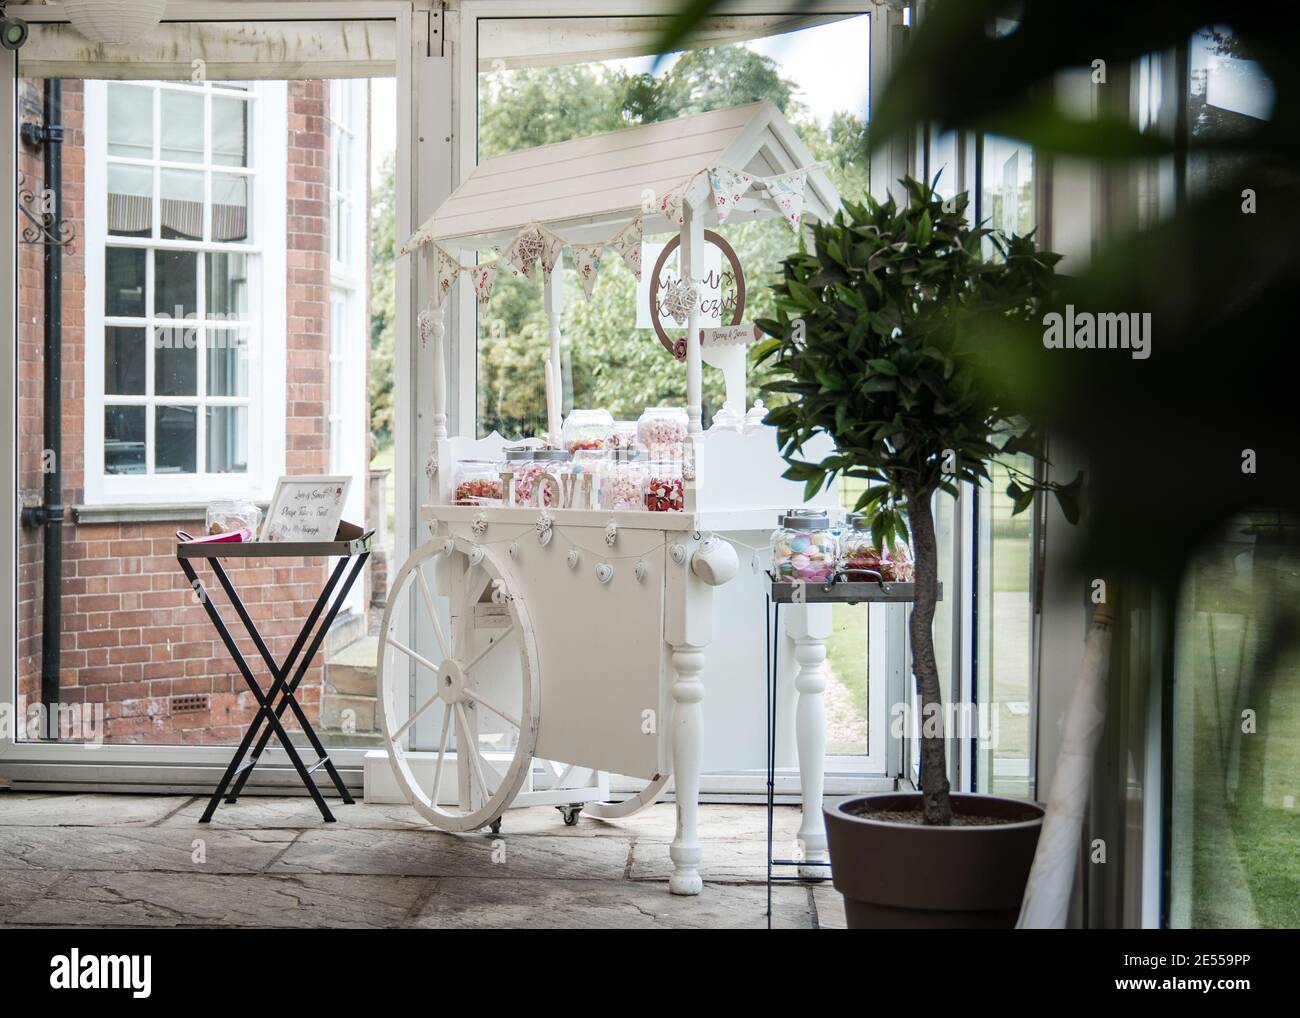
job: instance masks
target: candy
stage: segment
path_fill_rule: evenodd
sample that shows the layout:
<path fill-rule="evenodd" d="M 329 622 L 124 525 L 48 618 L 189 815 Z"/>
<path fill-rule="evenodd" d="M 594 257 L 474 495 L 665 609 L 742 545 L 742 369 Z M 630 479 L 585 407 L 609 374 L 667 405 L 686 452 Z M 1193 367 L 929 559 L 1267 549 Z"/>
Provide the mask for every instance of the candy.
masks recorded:
<path fill-rule="evenodd" d="M 615 510 L 637 509 L 640 500 L 641 484 L 637 478 L 621 475 L 610 478 L 605 489 L 607 502 L 607 508 Z"/>
<path fill-rule="evenodd" d="M 810 582 L 818 582 L 830 579 L 834 573 L 834 556 L 815 545 L 810 545 L 805 551 L 795 552 L 792 547 L 795 541 L 778 543 L 773 550 L 774 570 L 782 579 L 792 579 Z"/>
<path fill-rule="evenodd" d="M 565 448 L 572 452 L 583 450 L 604 450 L 606 439 L 614 424 L 612 417 L 607 410 L 574 408 L 564 421 L 562 429 L 562 441 Z"/>
<path fill-rule="evenodd" d="M 637 427 L 635 422 L 616 422 L 606 440 L 605 447 L 612 450 L 623 449 L 632 449 L 636 447 L 637 441 Z"/>
<path fill-rule="evenodd" d="M 859 538 L 849 537 L 844 554 L 842 568 L 853 579 L 874 580 L 882 571 L 881 557 L 875 547 L 869 541 Z M 874 575 L 855 576 L 851 574 L 869 573 Z"/>
<path fill-rule="evenodd" d="M 500 480 L 480 479 L 470 479 L 457 484 L 455 490 L 455 504 L 460 505 L 478 505 L 490 499 L 499 501 L 502 497 Z"/>
<path fill-rule="evenodd" d="M 645 508 L 650 511 L 682 511 L 684 507 L 684 486 L 682 477 L 652 477 L 648 480 L 645 491 Z"/>
<path fill-rule="evenodd" d="M 620 459 L 616 458 L 606 462 L 602 469 L 601 489 L 602 507 L 611 510 L 636 510 L 644 507 L 644 487 L 647 475 L 647 469 L 645 465 L 633 459 Z"/>
<path fill-rule="evenodd" d="M 853 554 L 847 557 L 844 562 L 844 571 L 848 573 L 867 572 L 880 573 L 882 569 L 882 563 L 876 554 Z"/>
<path fill-rule="evenodd" d="M 637 442 L 650 451 L 653 459 L 681 461 L 684 457 L 687 434 L 687 417 L 681 409 L 665 408 L 650 408 L 645 411 L 637 422 Z"/>
<path fill-rule="evenodd" d="M 882 569 L 882 577 L 886 579 L 901 582 L 914 582 L 914 568 L 907 545 L 897 544 Z M 890 574 L 885 576 L 886 571 Z"/>
<path fill-rule="evenodd" d="M 804 531 L 781 528 L 773 536 L 772 550 L 773 562 L 773 572 L 778 579 L 788 582 L 824 583 L 834 581 L 837 552 L 835 535 L 825 530 L 808 530 Z"/>
<path fill-rule="evenodd" d="M 516 474 L 514 483 L 515 505 L 531 505 L 535 483 L 544 472 L 541 466 L 536 463 L 529 462 L 522 465 Z M 550 489 L 546 489 L 543 496 L 544 504 L 549 507 L 552 503 L 553 497 Z"/>

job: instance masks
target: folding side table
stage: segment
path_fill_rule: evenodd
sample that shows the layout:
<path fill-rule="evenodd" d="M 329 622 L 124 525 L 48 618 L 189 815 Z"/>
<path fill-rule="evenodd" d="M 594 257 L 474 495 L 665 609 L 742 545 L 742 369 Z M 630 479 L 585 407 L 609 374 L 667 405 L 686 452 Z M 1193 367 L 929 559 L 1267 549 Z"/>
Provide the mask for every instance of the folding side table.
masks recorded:
<path fill-rule="evenodd" d="M 831 861 L 773 859 L 777 725 L 777 685 L 779 661 L 781 606 L 785 604 L 813 604 L 906 603 L 915 601 L 915 583 L 903 582 L 840 579 L 826 583 L 779 581 L 769 572 L 769 590 L 766 598 L 765 633 L 767 668 L 765 687 L 767 792 L 767 923 L 770 930 L 772 917 L 771 899 L 773 883 L 783 881 L 824 881 L 827 877 L 773 875 L 773 867 L 831 868 Z M 942 583 L 938 595 L 942 599 Z"/>
<path fill-rule="evenodd" d="M 295 695 L 331 625 L 370 554 L 370 534 L 354 540 L 323 542 L 177 543 L 178 563 L 259 705 L 258 710 L 199 821 L 209 823 L 223 795 L 228 803 L 234 803 L 274 734 L 327 823 L 336 821 L 311 775 L 323 766 L 345 804 L 354 802 Z M 339 557 L 284 662 L 277 664 L 220 560 L 229 559 L 331 558 Z M 193 566 L 195 560 L 207 560 L 273 678 L 268 690 L 264 693 Z M 286 709 L 291 710 L 317 759 L 309 765 L 305 764 L 281 721 Z"/>

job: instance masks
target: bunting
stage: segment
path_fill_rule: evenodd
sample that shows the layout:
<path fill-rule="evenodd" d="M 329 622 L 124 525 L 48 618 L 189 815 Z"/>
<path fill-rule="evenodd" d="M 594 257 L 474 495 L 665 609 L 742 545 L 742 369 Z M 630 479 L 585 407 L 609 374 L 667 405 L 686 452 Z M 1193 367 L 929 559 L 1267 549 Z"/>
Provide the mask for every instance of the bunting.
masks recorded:
<path fill-rule="evenodd" d="M 435 283 L 431 303 L 435 307 L 441 306 L 463 267 L 440 246 L 434 245 L 434 261 Z"/>
<path fill-rule="evenodd" d="M 418 229 L 396 252 L 400 256 L 406 255 L 431 242 L 431 230 L 427 224 Z"/>
<path fill-rule="evenodd" d="M 513 276 L 517 277 L 521 274 L 531 280 L 546 244 L 540 227 L 530 226 L 521 231 L 510 243 L 501 256 L 511 268 Z"/>
<path fill-rule="evenodd" d="M 625 263 L 636 279 L 640 282 L 642 269 L 642 243 L 644 232 L 643 220 L 638 217 L 618 232 L 608 243 L 623 259 Z"/>
<path fill-rule="evenodd" d="M 665 193 L 659 200 L 658 207 L 661 214 L 671 223 L 679 226 L 684 223 L 684 211 L 686 191 L 692 181 L 688 181 Z"/>
<path fill-rule="evenodd" d="M 564 243 L 562 239 L 550 231 L 539 228 L 543 239 L 542 249 L 539 257 L 543 273 L 544 282 L 549 283 L 553 269 L 561 260 Z"/>
<path fill-rule="evenodd" d="M 808 171 L 805 169 L 763 181 L 773 206 L 780 212 L 788 224 L 797 232 L 801 222 L 801 213 Z"/>
<path fill-rule="evenodd" d="M 493 261 L 479 264 L 473 268 L 473 283 L 479 308 L 485 308 L 489 302 L 493 291 L 498 269 L 498 261 Z"/>
<path fill-rule="evenodd" d="M 571 245 L 571 255 L 586 297 L 591 298 L 599 269 L 601 252 L 607 243 L 602 242 L 597 244 L 587 245 Z"/>
<path fill-rule="evenodd" d="M 754 182 L 754 177 L 750 174 L 720 165 L 709 173 L 710 187 L 714 197 L 714 205 L 718 223 L 723 223 L 731 212 L 738 204 Z"/>
<path fill-rule="evenodd" d="M 429 307 L 440 308 L 460 274 L 470 273 L 480 307 L 488 304 L 502 266 L 514 277 L 535 278 L 538 263 L 546 282 L 561 262 L 563 249 L 569 247 L 585 296 L 591 298 L 599 271 L 602 253 L 608 247 L 616 251 L 638 282 L 642 276 L 642 244 L 644 237 L 644 218 L 637 216 L 604 241 L 587 244 L 571 244 L 541 224 L 533 223 L 521 229 L 494 260 L 463 265 L 432 238 L 430 227 L 422 227 L 398 251 L 403 255 L 431 244 L 435 284 Z M 718 224 L 725 222 L 752 189 L 761 188 L 758 199 L 769 204 L 797 233 L 801 223 L 809 167 L 767 177 L 722 165 L 692 175 L 666 191 L 652 207 L 672 224 L 682 226 L 687 200 L 695 207 L 709 192 Z M 422 334 L 428 331 L 428 323 L 422 323 Z"/>

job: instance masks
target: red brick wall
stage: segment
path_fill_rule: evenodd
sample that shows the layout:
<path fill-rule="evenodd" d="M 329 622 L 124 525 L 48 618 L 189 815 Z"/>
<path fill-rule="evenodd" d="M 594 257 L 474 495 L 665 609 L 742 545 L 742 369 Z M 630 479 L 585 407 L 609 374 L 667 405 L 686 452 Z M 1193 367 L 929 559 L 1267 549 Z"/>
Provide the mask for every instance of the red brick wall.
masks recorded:
<path fill-rule="evenodd" d="M 174 554 L 176 529 L 202 530 L 202 520 L 82 524 L 70 513 L 64 527 L 60 701 L 104 705 L 105 741 L 120 743 L 213 743 L 237 741 L 257 706 L 179 568 Z M 287 473 L 323 473 L 328 465 L 327 413 L 329 294 L 326 83 L 311 80 L 288 84 L 288 167 L 267 167 L 269 173 L 286 172 L 288 192 L 287 323 Z M 85 364 L 83 232 L 85 166 L 81 83 L 64 82 L 64 215 L 77 226 L 77 250 L 64 256 L 63 381 L 63 502 L 70 506 L 82 503 L 84 490 L 83 435 Z M 19 268 L 19 486 L 24 506 L 41 502 L 43 293 L 40 246 L 22 245 Z M 325 565 L 301 560 L 274 560 L 242 566 L 232 560 L 229 573 L 274 656 L 282 659 L 325 579 Z M 29 705 L 40 700 L 42 530 L 24 527 L 20 535 L 18 608 L 19 689 Z M 209 571 L 199 571 L 264 688 L 271 682 L 252 644 Z M 301 686 L 300 700 L 314 720 L 319 709 L 321 670 L 319 659 Z M 19 111 L 24 120 L 41 120 L 41 83 L 23 81 Z M 19 169 L 38 186 L 43 173 L 40 151 L 21 146 Z M 208 710 L 175 712 L 170 698 L 184 694 L 208 694 Z"/>
<path fill-rule="evenodd" d="M 287 276 L 287 372 L 286 445 L 287 473 L 322 473 L 328 465 L 328 333 L 330 309 L 330 265 L 328 189 L 328 84 L 322 81 L 307 81 L 291 85 L 288 109 Z"/>

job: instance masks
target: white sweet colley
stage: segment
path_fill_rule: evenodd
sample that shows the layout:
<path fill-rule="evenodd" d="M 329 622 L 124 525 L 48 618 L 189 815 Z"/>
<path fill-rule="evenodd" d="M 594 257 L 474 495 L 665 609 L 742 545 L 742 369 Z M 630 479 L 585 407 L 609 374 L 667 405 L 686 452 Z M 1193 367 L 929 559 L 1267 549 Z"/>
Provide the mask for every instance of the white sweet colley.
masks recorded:
<path fill-rule="evenodd" d="M 422 509 L 429 539 L 399 568 L 385 612 L 380 639 L 381 711 L 390 765 L 404 796 L 436 827 L 451 833 L 498 827 L 508 806 L 550 803 L 572 824 L 582 810 L 603 820 L 627 817 L 653 802 L 675 776 L 677 827 L 671 849 L 673 894 L 698 894 L 702 888 L 696 817 L 702 759 L 708 754 L 703 725 L 706 655 L 712 644 L 733 673 L 749 673 L 753 704 L 761 711 L 763 575 L 751 554 L 783 509 L 802 502 L 802 487 L 785 480 L 773 430 L 755 422 L 701 430 L 702 341 L 684 343 L 688 420 L 680 511 L 608 511 L 565 507 L 560 489 L 528 506 L 455 505 L 454 473 L 459 460 L 505 461 L 503 438 L 447 435 L 444 307 L 463 273 L 483 300 L 498 272 L 542 272 L 550 333 L 548 420 L 552 437 L 558 437 L 562 271 L 553 271 L 567 250 L 583 280 L 605 258 L 622 257 L 639 275 L 641 235 L 678 234 L 683 278 L 700 287 L 706 226 L 766 217 L 826 219 L 840 203 L 835 191 L 779 111 L 760 103 L 504 155 L 481 164 L 405 245 L 403 251 L 427 259 L 431 298 L 420 330 L 432 341 L 430 503 Z M 804 860 L 826 859 L 821 816 L 823 737 L 822 605 L 790 612 L 795 652 L 798 750 L 805 814 L 800 837 Z M 717 343 L 706 359 L 725 373 L 732 421 L 744 421 L 745 345 Z M 610 773 L 646 782 L 639 793 L 609 803 Z M 698 302 L 686 301 L 686 336 L 703 337 Z M 473 314 L 460 316 L 464 342 L 473 343 Z M 756 740 L 762 716 L 737 720 Z M 500 248 L 498 261 L 475 261 L 479 250 Z M 828 489 L 813 504 L 835 505 L 836 492 Z M 821 446 L 804 450 L 813 459 L 829 451 Z"/>

